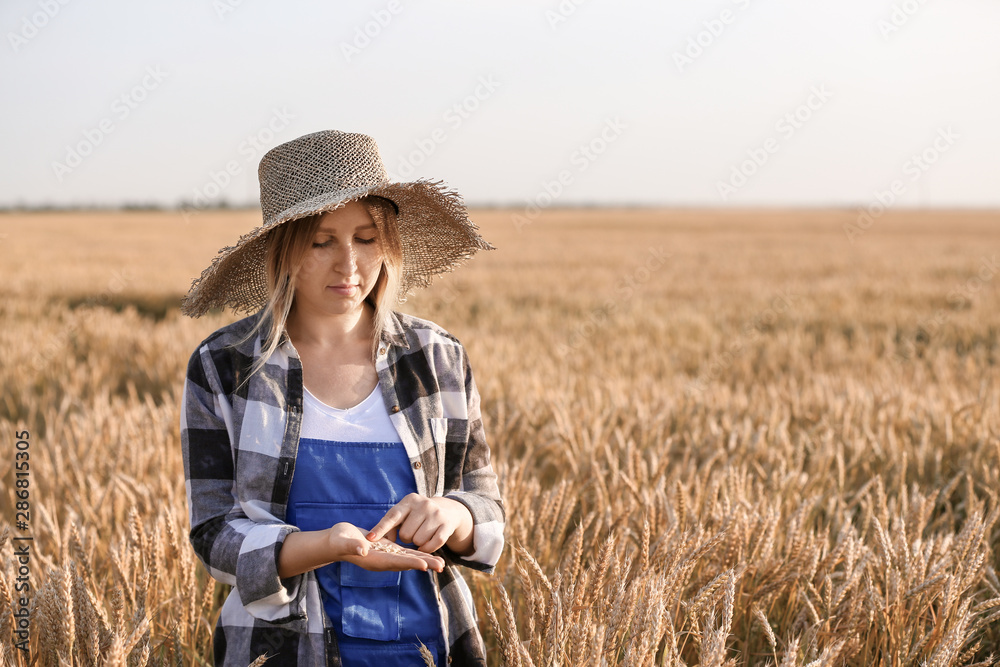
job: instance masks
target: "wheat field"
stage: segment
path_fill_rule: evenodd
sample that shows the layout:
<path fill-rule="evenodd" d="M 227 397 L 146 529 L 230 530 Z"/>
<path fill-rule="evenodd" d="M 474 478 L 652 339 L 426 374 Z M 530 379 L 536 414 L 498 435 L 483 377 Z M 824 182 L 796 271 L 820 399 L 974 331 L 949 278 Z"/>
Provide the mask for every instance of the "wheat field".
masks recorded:
<path fill-rule="evenodd" d="M 507 546 L 493 577 L 468 572 L 493 665 L 994 665 L 1000 652 L 1000 299 L 997 284 L 1000 213 L 890 211 L 861 228 L 852 211 L 547 210 L 533 216 L 500 209 L 471 211 L 486 238 L 497 246 L 410 299 L 402 309 L 441 324 L 466 345 L 481 394 L 485 425 L 508 514 Z M 258 210 L 190 214 L 167 212 L 8 213 L 0 216 L 3 267 L 0 425 L 0 661 L 4 665 L 211 665 L 211 635 L 227 588 L 210 580 L 190 548 L 179 431 L 180 392 L 188 357 L 200 339 L 237 316 L 226 311 L 194 320 L 178 315 L 178 299 L 218 250 L 259 223 Z M 15 647 L 25 617 L 29 622 L 25 652 Z M 16 526 L 18 508 L 31 512 L 24 527 Z"/>

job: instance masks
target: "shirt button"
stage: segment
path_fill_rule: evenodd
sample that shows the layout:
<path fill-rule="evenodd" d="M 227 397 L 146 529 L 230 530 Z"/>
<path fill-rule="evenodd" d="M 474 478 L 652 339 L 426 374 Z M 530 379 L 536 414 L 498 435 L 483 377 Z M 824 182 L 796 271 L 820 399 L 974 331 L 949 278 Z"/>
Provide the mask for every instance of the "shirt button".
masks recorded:
<path fill-rule="evenodd" d="M 398 413 L 399 411 L 399 407 L 398 405 L 394 405 L 391 410 L 392 413 Z"/>
<path fill-rule="evenodd" d="M 415 469 L 419 469 L 422 467 L 422 463 L 419 461 L 417 461 L 413 463 L 413 468 Z"/>
<path fill-rule="evenodd" d="M 380 355 L 385 353 L 385 347 L 381 347 L 379 350 L 379 353 Z"/>

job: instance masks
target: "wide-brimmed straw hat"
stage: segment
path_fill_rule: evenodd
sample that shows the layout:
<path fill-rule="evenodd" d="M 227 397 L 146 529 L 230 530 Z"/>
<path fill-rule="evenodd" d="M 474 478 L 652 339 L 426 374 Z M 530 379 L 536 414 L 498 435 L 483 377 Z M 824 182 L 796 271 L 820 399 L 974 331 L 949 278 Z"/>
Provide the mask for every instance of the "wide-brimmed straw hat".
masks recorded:
<path fill-rule="evenodd" d="M 181 305 L 181 313 L 197 318 L 212 308 L 228 306 L 239 312 L 253 313 L 265 305 L 268 297 L 265 261 L 268 233 L 281 224 L 317 213 L 334 210 L 368 195 L 383 197 L 395 203 L 403 258 L 399 302 L 415 289 L 428 286 L 433 276 L 449 271 L 479 250 L 490 250 L 495 248 L 478 234 L 478 228 L 469 218 L 461 196 L 438 181 L 390 182 L 374 139 L 364 134 L 328 130 L 308 134 L 273 148 L 262 157 L 258 170 L 263 224 L 240 237 L 236 245 L 223 248 L 191 286 Z"/>

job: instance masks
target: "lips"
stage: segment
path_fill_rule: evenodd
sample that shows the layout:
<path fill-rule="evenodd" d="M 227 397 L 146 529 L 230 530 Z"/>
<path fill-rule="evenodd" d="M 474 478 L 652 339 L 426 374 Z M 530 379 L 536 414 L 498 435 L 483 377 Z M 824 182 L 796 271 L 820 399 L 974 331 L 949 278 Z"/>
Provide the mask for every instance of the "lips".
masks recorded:
<path fill-rule="evenodd" d="M 359 286 L 355 284 L 340 284 L 336 285 L 327 286 L 327 289 L 332 291 L 338 294 L 348 296 L 352 295 Z"/>

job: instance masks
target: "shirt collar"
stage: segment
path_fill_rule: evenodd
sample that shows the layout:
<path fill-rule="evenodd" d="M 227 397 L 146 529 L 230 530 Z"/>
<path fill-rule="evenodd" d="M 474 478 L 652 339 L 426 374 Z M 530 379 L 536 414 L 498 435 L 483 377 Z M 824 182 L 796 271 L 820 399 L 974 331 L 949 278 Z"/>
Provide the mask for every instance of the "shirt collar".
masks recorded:
<path fill-rule="evenodd" d="M 404 329 L 400 320 L 399 312 L 391 311 L 387 322 L 381 336 L 381 340 L 390 344 L 396 345 L 405 349 L 409 349 L 409 344 L 406 338 Z"/>

